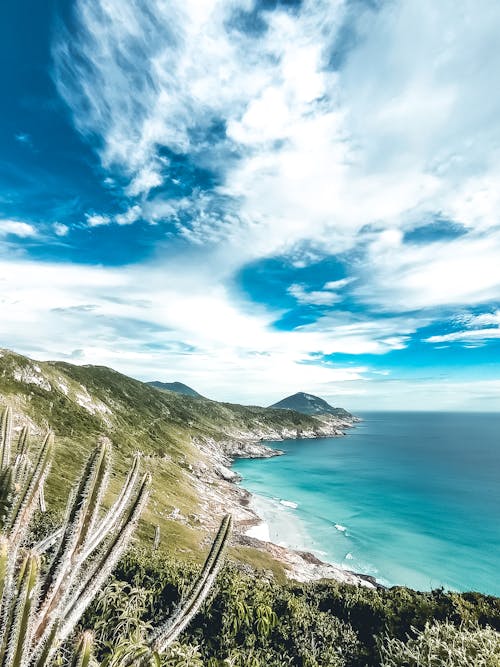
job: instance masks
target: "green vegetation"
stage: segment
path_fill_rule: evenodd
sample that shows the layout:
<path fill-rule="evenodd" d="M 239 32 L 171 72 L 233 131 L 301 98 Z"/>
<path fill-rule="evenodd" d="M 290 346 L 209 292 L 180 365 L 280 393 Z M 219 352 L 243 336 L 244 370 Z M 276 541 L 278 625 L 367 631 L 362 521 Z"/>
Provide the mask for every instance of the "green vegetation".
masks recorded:
<path fill-rule="evenodd" d="M 205 398 L 203 396 L 190 387 L 180 382 L 171 382 L 151 381 L 147 383 L 147 384 L 158 389 L 164 390 L 171 391 L 193 397 Z"/>
<path fill-rule="evenodd" d="M 0 545 L 2 553 L 0 561 L 0 666 L 5 667 L 42 667 L 51 664 L 60 644 L 71 634 L 84 611 L 101 588 L 124 551 L 148 496 L 150 479 L 148 474 L 138 484 L 139 456 L 135 460 L 120 494 L 111 508 L 104 516 L 100 516 L 101 500 L 106 489 L 110 465 L 110 446 L 105 442 L 92 453 L 71 499 L 62 526 L 41 540 L 28 546 L 31 526 L 52 461 L 54 438 L 51 432 L 47 434 L 40 449 L 33 458 L 30 449 L 28 428 L 22 429 L 16 450 L 12 452 L 11 411 L 8 407 L 3 413 L 0 437 L 0 492 L 2 511 L 0 518 Z M 43 568 L 42 557 L 52 546 L 53 554 L 47 566 Z M 85 641 L 80 648 L 84 653 L 89 649 Z"/>
<path fill-rule="evenodd" d="M 270 407 L 280 409 L 293 410 L 306 415 L 313 415 L 328 414 L 343 418 L 349 418 L 353 416 L 343 408 L 332 406 L 322 398 L 302 392 L 298 392 L 279 401 Z"/>
<path fill-rule="evenodd" d="M 485 667 L 497 667 L 500 648 L 500 599 L 475 593 L 461 594 L 438 590 L 422 593 L 402 588 L 370 589 L 332 582 L 309 584 L 280 583 L 268 573 L 251 571 L 244 566 L 229 562 L 220 573 L 212 596 L 180 638 L 181 643 L 165 663 L 177 667 L 202 664 L 211 667 L 280 667 L 287 665 L 298 667 L 388 667 L 418 664 L 406 661 L 416 645 L 436 647 L 441 642 L 443 653 L 448 645 L 452 656 L 459 656 L 460 636 L 467 651 L 481 650 L 497 662 L 483 662 Z M 85 627 L 96 627 L 96 646 L 98 653 L 110 646 L 119 646 L 127 635 L 140 636 L 155 620 L 164 618 L 177 603 L 199 571 L 195 565 L 182 563 L 141 548 L 127 554 L 118 565 L 113 579 L 85 617 Z M 479 662 L 422 662 L 420 667 L 438 667 L 483 665 Z"/>
<path fill-rule="evenodd" d="M 458 594 L 440 590 L 422 593 L 403 588 L 369 589 L 326 581 L 308 585 L 286 582 L 282 566 L 267 553 L 239 545 L 229 550 L 232 560 L 218 573 L 231 524 L 225 519 L 203 567 L 206 537 L 203 509 L 203 470 L 209 470 L 214 449 L 198 447 L 209 438 L 219 443 L 255 429 L 313 429 L 316 419 L 288 410 L 235 406 L 158 390 L 102 367 L 79 367 L 63 363 L 36 363 L 7 351 L 0 353 L 0 393 L 2 404 L 12 407 L 19 439 L 16 453 L 12 452 L 10 413 L 5 414 L 0 441 L 0 577 L 2 608 L 0 620 L 0 667 L 30 667 L 49 633 L 47 647 L 60 643 L 55 665 L 122 667 L 129 665 L 181 667 L 446 667 L 452 665 L 500 667 L 500 599 L 475 593 Z M 136 546 L 117 561 L 138 518 L 149 477 L 139 482 L 137 449 L 143 452 L 141 466 L 153 474 L 149 502 L 136 529 Z M 27 425 L 37 434 L 50 432 L 36 456 L 30 455 Z M 46 479 L 47 512 L 35 511 Z M 78 481 L 76 495 L 64 513 L 69 488 Z M 108 476 L 111 447 L 115 453 L 115 472 Z M 46 612 L 50 606 L 62 612 L 61 621 Z M 174 507 L 184 516 L 182 522 L 169 516 Z M 48 462 L 54 457 L 53 472 L 48 476 Z M 161 537 L 159 546 L 153 543 L 158 530 Z M 119 513 L 123 521 L 111 519 Z"/>
<path fill-rule="evenodd" d="M 497 667 L 500 663 L 500 648 L 499 635 L 491 628 L 482 628 L 477 625 L 456 627 L 448 622 L 431 624 L 427 623 L 423 631 L 414 630 L 414 637 L 410 638 L 405 642 L 395 639 L 387 638 L 381 647 L 382 667 L 456 667 Z"/>

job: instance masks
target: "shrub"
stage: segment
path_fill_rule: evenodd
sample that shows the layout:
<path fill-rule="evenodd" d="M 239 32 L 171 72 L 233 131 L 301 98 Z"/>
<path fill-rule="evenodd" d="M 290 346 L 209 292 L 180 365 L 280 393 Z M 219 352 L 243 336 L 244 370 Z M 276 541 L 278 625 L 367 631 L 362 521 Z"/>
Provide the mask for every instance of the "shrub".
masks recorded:
<path fill-rule="evenodd" d="M 432 624 L 427 623 L 422 631 L 414 630 L 415 636 L 404 641 L 386 636 L 380 646 L 381 667 L 498 667 L 500 663 L 500 634 L 490 627 L 481 628 L 477 625 L 456 627 L 449 622 L 440 622 Z"/>

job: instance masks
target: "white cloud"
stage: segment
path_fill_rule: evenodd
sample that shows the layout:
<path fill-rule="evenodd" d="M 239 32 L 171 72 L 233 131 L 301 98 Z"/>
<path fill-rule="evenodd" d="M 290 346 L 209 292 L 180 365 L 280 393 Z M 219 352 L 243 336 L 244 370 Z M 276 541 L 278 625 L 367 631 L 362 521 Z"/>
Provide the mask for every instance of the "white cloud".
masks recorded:
<path fill-rule="evenodd" d="M 199 282 L 200 272 L 177 263 L 169 267 L 157 265 L 117 269 L 3 260 L 0 264 L 4 321 L 1 344 L 43 358 L 69 358 L 75 349 L 83 350 L 79 362 L 105 364 L 146 379 L 153 377 L 188 379 L 209 394 L 219 398 L 257 402 L 273 398 L 276 391 L 286 393 L 306 387 L 308 391 L 321 390 L 330 383 L 364 383 L 367 369 L 359 364 L 318 363 L 318 356 L 342 352 L 352 353 L 371 352 L 378 354 L 404 346 L 405 334 L 416 327 L 416 322 L 393 319 L 382 325 L 374 321 L 353 321 L 347 313 L 341 319 L 323 318 L 318 326 L 312 325 L 291 332 L 276 330 L 272 325 L 276 313 L 255 310 L 237 301 L 221 286 L 208 266 L 204 282 Z M 37 331 L 36 342 L 31 333 L 34 325 Z"/>
<path fill-rule="evenodd" d="M 500 100 L 496 85 L 500 62 L 497 38 L 500 22 L 500 6 L 493 0 L 478 5 L 468 0 L 458 10 L 452 0 L 380 3 L 376 12 L 363 3 L 305 0 L 294 13 L 281 8 L 261 14 L 268 27 L 258 38 L 236 29 L 234 15 L 255 9 L 253 0 L 150 0 L 147 12 L 138 0 L 76 0 L 77 33 L 63 35 L 54 46 L 56 84 L 82 133 L 100 137 L 100 160 L 115 184 L 125 181 L 124 193 L 130 200 L 124 213 L 88 214 L 88 225 L 129 224 L 140 218 L 158 223 L 168 220 L 172 230 L 197 249 L 179 257 L 177 268 L 134 275 L 134 281 L 145 281 L 152 294 L 139 290 L 120 273 L 126 306 L 99 299 L 98 309 L 106 318 L 94 322 L 98 336 L 92 352 L 105 363 L 121 350 L 125 369 L 162 368 L 160 355 L 143 351 L 135 338 L 121 338 L 111 320 L 134 317 L 162 331 L 149 334 L 151 343 L 171 346 L 171 357 L 189 377 L 219 378 L 222 366 L 231 378 L 245 377 L 249 388 L 273 380 L 296 385 L 301 378 L 322 387 L 333 369 L 310 364 L 314 354 L 380 354 L 405 347 L 410 337 L 445 309 L 500 300 L 498 189 L 500 174 Z M 321 291 L 295 282 L 289 289 L 299 303 L 334 306 L 349 279 L 358 302 L 385 312 L 423 311 L 419 318 L 328 317 L 293 332 L 276 332 L 271 324 L 280 314 L 253 309 L 229 296 L 228 280 L 248 261 L 280 253 L 291 253 L 294 267 L 306 266 L 325 253 L 338 254 L 358 246 L 348 279 L 326 281 Z M 174 200 L 158 188 L 172 177 L 165 149 L 187 155 L 191 164 L 215 172 L 218 186 Z M 403 234 L 436 213 L 462 224 L 469 232 L 454 240 L 407 244 Z M 338 39 L 344 20 L 355 37 L 342 54 Z M 343 63 L 337 71 L 327 67 L 333 53 Z M 196 354 L 183 355 L 179 341 L 196 349 Z M 478 336 L 464 323 L 471 345 Z M 74 295 L 57 293 L 62 301 L 75 302 Z M 76 291 L 88 303 L 84 284 Z M 214 138 L 213 125 L 227 128 Z M 296 251 L 306 241 L 308 255 Z M 473 325 L 490 330 L 494 322 Z M 339 371 L 345 390 L 349 379 Z M 110 345 L 111 331 L 119 342 Z"/>
<path fill-rule="evenodd" d="M 496 339 L 500 338 L 500 328 L 490 328 L 488 329 L 479 329 L 458 331 L 441 335 L 435 335 L 424 339 L 425 342 L 432 343 L 455 342 L 475 342 Z"/>
<path fill-rule="evenodd" d="M 498 308 L 497 310 L 489 312 L 482 313 L 478 315 L 469 314 L 465 314 L 457 318 L 457 321 L 464 324 L 468 327 L 472 328 L 490 325 L 495 325 L 500 327 L 500 311 Z"/>
<path fill-rule="evenodd" d="M 406 226 L 421 213 L 434 210 L 448 214 L 467 226 L 488 228 L 497 223 L 497 183 L 500 176 L 500 95 L 493 94 L 500 60 L 496 43 L 500 14 L 497 2 L 485 0 L 480 11 L 469 1 L 457 13 L 454 1 L 385 3 L 376 11 L 346 3 L 305 0 L 295 13 L 282 10 L 263 12 L 268 29 L 256 38 L 234 28 L 234 16 L 255 8 L 251 0 L 215 0 L 166 3 L 150 0 L 148 13 L 139 2 L 128 3 L 125 10 L 120 0 L 79 0 L 76 5 L 79 32 L 59 40 L 54 47 L 57 87 L 72 108 L 78 129 L 99 134 L 103 141 L 101 156 L 105 168 L 119 168 L 129 176 L 128 195 L 142 197 L 169 177 L 161 147 L 188 154 L 218 172 L 222 184 L 218 191 L 238 202 L 232 220 L 220 227 L 216 242 L 237 237 L 245 258 L 282 251 L 302 239 L 312 239 L 335 253 L 353 245 L 360 230 L 373 222 L 382 227 Z M 351 31 L 357 35 L 339 72 L 326 67 L 344 21 L 350 21 Z M 213 241 L 213 217 L 200 215 L 184 233 L 195 242 Z M 208 133 L 214 119 L 226 122 L 227 136 L 214 145 Z"/>
<path fill-rule="evenodd" d="M 111 219 L 109 216 L 100 214 L 92 213 L 93 214 L 86 213 L 87 224 L 91 227 L 95 227 L 100 226 L 107 225 L 111 223 Z"/>
<path fill-rule="evenodd" d="M 463 315 L 456 318 L 456 323 L 464 325 L 468 328 L 440 335 L 434 335 L 423 340 L 430 343 L 460 342 L 469 347 L 475 347 L 484 344 L 486 341 L 500 338 L 500 310 L 490 312 L 484 313 L 478 315 L 468 314 Z"/>
<path fill-rule="evenodd" d="M 317 290 L 307 291 L 301 284 L 291 284 L 287 290 L 300 304 L 321 305 L 332 305 L 340 301 L 341 297 L 335 292 L 328 290 Z"/>
<path fill-rule="evenodd" d="M 37 236 L 37 231 L 34 226 L 25 222 L 7 219 L 0 219 L 0 235 L 3 236 L 10 235 L 17 236 L 21 238 L 27 238 Z"/>
<path fill-rule="evenodd" d="M 432 243 L 431 247 L 425 244 L 413 245 L 404 244 L 401 233 L 397 231 L 387 232 L 376 236 L 369 248 L 362 279 L 353 290 L 360 300 L 387 310 L 411 310 L 461 304 L 479 304 L 500 299 L 500 231 L 494 230 L 488 234 L 472 233 L 452 240 Z"/>
<path fill-rule="evenodd" d="M 134 177 L 130 184 L 126 189 L 126 193 L 132 197 L 142 194 L 147 193 L 152 189 L 162 184 L 163 180 L 159 171 L 151 166 L 146 166 L 140 170 L 138 174 Z"/>
<path fill-rule="evenodd" d="M 54 231 L 57 236 L 66 236 L 69 232 L 69 227 L 65 224 L 57 222 L 55 222 L 54 224 L 53 222 L 53 227 Z"/>
<path fill-rule="evenodd" d="M 333 281 L 326 282 L 323 289 L 328 290 L 336 290 L 341 289 L 349 284 L 353 282 L 353 278 L 345 278 L 337 280 Z"/>
<path fill-rule="evenodd" d="M 346 278 L 338 280 L 326 282 L 320 290 L 307 290 L 305 286 L 300 284 L 295 283 L 289 286 L 287 290 L 300 304 L 307 305 L 318 305 L 331 306 L 341 301 L 343 297 L 337 292 L 353 281 L 353 278 Z"/>
<path fill-rule="evenodd" d="M 127 225 L 132 224 L 138 220 L 141 216 L 142 211 L 139 205 L 133 205 L 123 213 L 115 215 L 114 221 L 119 225 Z"/>

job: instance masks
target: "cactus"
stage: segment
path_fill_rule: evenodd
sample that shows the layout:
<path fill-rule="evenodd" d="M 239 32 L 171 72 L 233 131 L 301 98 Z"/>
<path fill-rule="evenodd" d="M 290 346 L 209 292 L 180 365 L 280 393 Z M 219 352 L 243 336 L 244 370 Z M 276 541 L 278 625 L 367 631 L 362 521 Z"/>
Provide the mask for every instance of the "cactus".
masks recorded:
<path fill-rule="evenodd" d="M 218 572 L 223 562 L 223 554 L 228 543 L 232 527 L 232 519 L 231 515 L 226 515 L 222 522 L 203 567 L 200 575 L 185 598 L 179 605 L 171 617 L 151 634 L 144 643 L 128 650 L 125 656 L 117 662 L 108 664 L 117 664 L 121 667 L 147 667 L 154 664 L 160 664 L 160 656 L 165 653 L 196 614 L 207 597 L 213 585 Z"/>
<path fill-rule="evenodd" d="M 71 667 L 89 667 L 92 663 L 93 636 L 91 632 L 85 631 L 81 637 L 76 648 L 73 659 L 71 663 Z"/>
<path fill-rule="evenodd" d="M 97 447 L 90 457 L 68 508 L 63 526 L 28 550 L 26 546 L 31 520 L 40 502 L 41 493 L 51 465 L 54 437 L 48 433 L 34 463 L 31 463 L 27 429 L 22 430 L 15 456 L 11 455 L 11 410 L 5 409 L 2 421 L 0 447 L 0 496 L 2 510 L 0 532 L 0 667 L 44 667 L 50 665 L 60 644 L 71 634 L 83 613 L 111 571 L 127 545 L 149 494 L 150 476 L 146 474 L 138 484 L 139 460 L 138 454 L 120 495 L 104 517 L 100 516 L 102 499 L 106 490 L 110 467 L 110 447 L 106 442 Z M 81 640 L 75 656 L 76 664 L 89 665 L 91 646 L 90 636 L 86 635 Z M 52 545 L 55 553 L 45 570 L 40 568 L 41 557 Z"/>
<path fill-rule="evenodd" d="M 110 469 L 111 447 L 104 442 L 92 452 L 67 508 L 65 521 L 61 527 L 29 548 L 28 543 L 30 523 L 37 507 L 44 509 L 43 487 L 51 465 L 54 442 L 53 433 L 47 434 L 34 462 L 31 455 L 27 427 L 22 429 L 15 454 L 11 450 L 11 412 L 8 407 L 3 414 L 0 430 L 0 667 L 50 667 L 60 646 L 72 633 L 85 610 L 101 588 L 128 544 L 148 497 L 151 479 L 148 473 L 139 481 L 140 455 L 136 455 L 123 487 L 109 510 L 101 517 L 101 503 L 106 490 Z M 231 533 L 232 519 L 228 514 L 223 520 L 199 577 L 174 614 L 142 643 L 127 651 L 123 658 L 112 662 L 121 666 L 159 664 L 161 654 L 165 652 L 195 615 L 206 598 L 222 564 L 222 558 Z M 92 657 L 93 634 L 86 632 L 80 637 L 70 665 L 84 667 L 97 664 Z M 53 554 L 46 567 L 41 567 L 41 560 L 50 548 Z M 155 536 L 158 543 L 160 535 L 158 527 Z"/>

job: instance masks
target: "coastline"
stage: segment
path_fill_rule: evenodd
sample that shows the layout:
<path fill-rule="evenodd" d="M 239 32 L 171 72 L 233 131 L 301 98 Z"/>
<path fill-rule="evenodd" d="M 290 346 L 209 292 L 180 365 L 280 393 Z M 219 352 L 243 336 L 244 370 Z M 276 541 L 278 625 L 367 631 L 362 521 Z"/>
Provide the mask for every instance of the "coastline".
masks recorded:
<path fill-rule="evenodd" d="M 239 529 L 235 536 L 236 541 L 241 545 L 254 547 L 269 553 L 287 567 L 289 578 L 301 582 L 305 582 L 322 579 L 333 579 L 340 582 L 375 588 L 385 588 L 374 577 L 354 572 L 346 568 L 341 564 L 321 560 L 321 554 L 310 552 L 311 541 L 306 528 L 299 517 L 293 515 L 293 511 L 297 506 L 293 501 L 276 498 L 268 498 L 251 492 L 240 485 L 242 477 L 230 468 L 236 459 L 245 458 L 268 458 L 286 454 L 281 450 L 272 448 L 259 442 L 254 441 L 251 445 L 247 441 L 243 447 L 237 445 L 229 455 L 230 459 L 228 469 L 232 476 L 230 482 L 232 487 L 241 493 L 240 504 L 252 517 L 236 523 Z M 286 439 L 309 439 L 314 440 L 324 437 L 340 437 L 346 434 L 337 423 L 329 434 L 312 435 L 306 438 L 298 436 Z M 355 417 L 350 422 L 342 421 L 342 429 L 351 428 L 362 420 Z M 277 442 L 286 438 L 281 437 L 273 441 Z"/>
<path fill-rule="evenodd" d="M 324 579 L 332 579 L 339 582 L 376 588 L 384 587 L 371 576 L 356 573 L 339 565 L 322 561 L 318 556 L 310 552 L 309 541 L 304 537 L 302 541 L 293 542 L 296 548 L 286 546 L 290 541 L 282 536 L 273 537 L 276 531 L 271 522 L 260 516 L 265 513 L 261 504 L 262 500 L 239 484 L 243 478 L 230 467 L 236 459 L 268 458 L 284 455 L 284 451 L 268 447 L 263 441 L 277 443 L 281 440 L 292 439 L 316 440 L 325 437 L 342 437 L 345 431 L 361 421 L 357 417 L 345 418 L 325 416 L 318 420 L 318 426 L 305 433 L 296 429 L 274 429 L 267 426 L 262 429 L 242 432 L 228 430 L 223 440 L 206 437 L 197 438 L 194 442 L 201 456 L 198 462 L 188 468 L 198 496 L 202 501 L 197 515 L 185 517 L 177 513 L 175 519 L 186 523 L 193 522 L 216 528 L 216 517 L 228 512 L 233 515 L 234 525 L 232 541 L 234 545 L 253 548 L 268 553 L 275 560 L 282 564 L 287 578 L 301 582 L 308 582 Z M 298 529 L 296 518 L 290 512 L 291 507 L 281 504 L 280 523 L 282 518 L 288 527 L 287 535 L 307 534 L 306 529 Z"/>
<path fill-rule="evenodd" d="M 323 561 L 317 554 L 310 551 L 310 540 L 306 529 L 298 517 L 293 516 L 293 508 L 283 505 L 283 501 L 266 498 L 243 489 L 247 495 L 245 499 L 245 507 L 253 513 L 254 520 L 246 525 L 241 532 L 235 534 L 235 540 L 239 544 L 256 548 L 267 552 L 286 567 L 288 578 L 300 582 L 309 582 L 324 579 L 331 579 L 343 583 L 374 588 L 385 588 L 374 577 L 354 572 L 337 563 Z"/>

